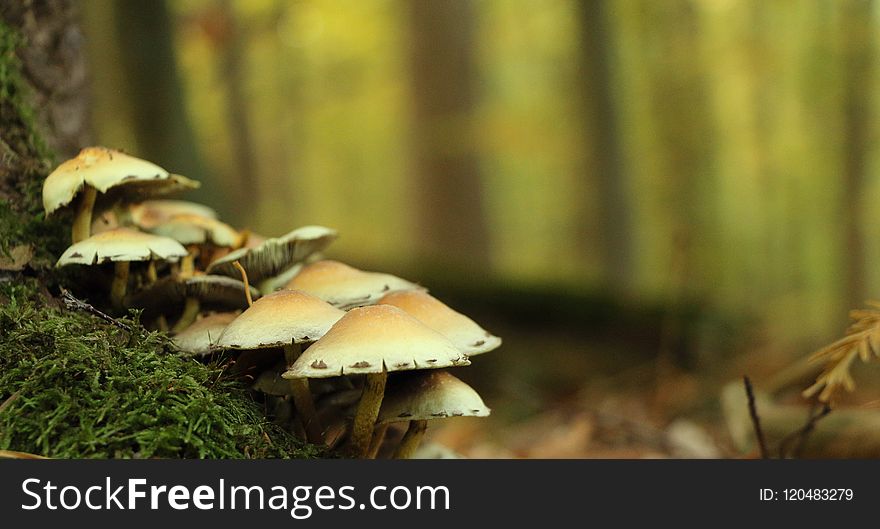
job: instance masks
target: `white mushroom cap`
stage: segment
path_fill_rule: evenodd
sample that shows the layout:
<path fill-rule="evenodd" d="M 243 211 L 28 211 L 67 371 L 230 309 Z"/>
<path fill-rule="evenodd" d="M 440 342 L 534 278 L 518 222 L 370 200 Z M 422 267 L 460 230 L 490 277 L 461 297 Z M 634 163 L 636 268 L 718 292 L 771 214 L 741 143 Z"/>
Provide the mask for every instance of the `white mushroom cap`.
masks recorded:
<path fill-rule="evenodd" d="M 169 238 L 144 233 L 125 228 L 117 228 L 96 234 L 69 247 L 62 255 L 55 266 L 62 266 L 72 264 L 90 265 L 102 263 L 108 261 L 145 261 L 155 259 L 174 261 L 187 255 L 187 250 L 178 242 Z"/>
<path fill-rule="evenodd" d="M 424 291 L 406 291 L 387 294 L 379 300 L 379 304 L 386 304 L 395 306 L 403 310 L 431 328 L 436 330 L 448 338 L 464 353 L 471 356 L 491 351 L 501 345 L 501 339 L 485 330 L 470 318 L 454 310 Z"/>
<path fill-rule="evenodd" d="M 417 369 L 428 369 L 469 365 L 469 360 L 446 338 L 396 307 L 388 305 L 378 305 L 353 309 L 347 313 L 320 339 L 304 351 L 288 371 L 283 374 L 284 378 L 324 378 L 333 376 L 375 373 Z"/>
<path fill-rule="evenodd" d="M 234 312 L 221 312 L 212 314 L 198 320 L 192 324 L 183 331 L 175 335 L 172 340 L 177 347 L 183 351 L 196 355 L 201 355 L 209 353 L 226 326 L 236 318 L 238 314 Z"/>
<path fill-rule="evenodd" d="M 490 411 L 479 395 L 472 387 L 445 371 L 430 371 L 410 374 L 389 382 L 377 420 L 377 424 L 415 420 L 426 420 L 458 416 L 469 416 L 484 417 L 489 415 Z"/>
<path fill-rule="evenodd" d="M 241 236 L 236 230 L 227 224 L 215 219 L 194 214 L 178 214 L 150 229 L 152 233 L 172 238 L 185 245 L 210 243 L 222 247 L 232 247 L 237 245 Z"/>
<path fill-rule="evenodd" d="M 306 265 L 285 287 L 303 290 L 317 296 L 331 304 L 344 309 L 373 304 L 386 293 L 413 290 L 425 290 L 421 286 L 390 274 L 362 271 L 337 261 L 325 260 Z"/>
<path fill-rule="evenodd" d="M 319 339 L 343 316 L 344 312 L 315 297 L 301 291 L 281 290 L 263 297 L 256 301 L 227 327 L 217 341 L 218 347 L 232 349 L 255 349 L 277 347 L 294 343 L 306 343 Z"/>
<path fill-rule="evenodd" d="M 278 274 L 288 269 L 293 265 L 326 248 L 338 235 L 336 230 L 320 226 L 305 226 L 292 231 L 280 237 L 267 239 L 254 248 L 242 248 L 235 250 L 211 263 L 206 269 L 210 273 L 239 277 L 239 270 L 232 265 L 237 259 L 247 272 L 249 280 L 255 283 Z"/>
<path fill-rule="evenodd" d="M 197 183 L 178 175 L 172 175 L 166 170 L 153 163 L 131 156 L 119 151 L 102 147 L 88 147 L 81 150 L 77 156 L 60 164 L 44 181 L 42 198 L 45 211 L 49 214 L 70 203 L 87 183 L 103 194 L 115 186 L 138 182 L 155 182 L 161 184 L 169 180 L 186 187 L 197 187 Z"/>

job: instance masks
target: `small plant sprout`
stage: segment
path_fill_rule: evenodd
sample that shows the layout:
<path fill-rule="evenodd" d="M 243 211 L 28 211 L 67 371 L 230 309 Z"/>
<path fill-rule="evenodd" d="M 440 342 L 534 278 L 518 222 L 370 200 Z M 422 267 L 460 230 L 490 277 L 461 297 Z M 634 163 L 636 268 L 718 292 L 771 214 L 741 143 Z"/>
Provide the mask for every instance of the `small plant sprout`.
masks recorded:
<path fill-rule="evenodd" d="M 112 190 L 119 192 L 119 196 L 131 198 L 163 195 L 187 189 L 197 188 L 200 184 L 181 176 L 172 174 L 155 164 L 126 154 L 119 151 L 102 147 L 86 147 L 75 157 L 60 164 L 44 181 L 42 193 L 43 205 L 47 215 L 63 207 L 71 204 L 78 198 L 75 215 L 71 230 L 73 244 L 90 237 L 93 211 L 99 194 L 106 195 Z M 114 196 L 110 195 L 108 200 L 112 203 Z"/>
<path fill-rule="evenodd" d="M 446 338 L 396 307 L 385 305 L 354 308 L 345 314 L 324 336 L 305 350 L 283 377 L 290 379 L 325 378 L 346 375 L 366 375 L 362 394 L 355 415 L 348 447 L 352 455 L 363 458 L 367 455 L 375 423 L 383 398 L 388 372 L 418 369 L 430 369 L 469 365 L 469 360 Z"/>
<path fill-rule="evenodd" d="M 121 309 L 126 292 L 129 275 L 129 263 L 133 261 L 150 261 L 154 259 L 160 259 L 168 261 L 176 261 L 187 254 L 186 249 L 176 241 L 168 238 L 144 233 L 125 228 L 116 228 L 93 236 L 72 245 L 60 257 L 56 266 L 76 264 L 90 266 L 112 261 L 115 265 L 114 278 L 111 288 L 111 301 L 114 307 Z"/>

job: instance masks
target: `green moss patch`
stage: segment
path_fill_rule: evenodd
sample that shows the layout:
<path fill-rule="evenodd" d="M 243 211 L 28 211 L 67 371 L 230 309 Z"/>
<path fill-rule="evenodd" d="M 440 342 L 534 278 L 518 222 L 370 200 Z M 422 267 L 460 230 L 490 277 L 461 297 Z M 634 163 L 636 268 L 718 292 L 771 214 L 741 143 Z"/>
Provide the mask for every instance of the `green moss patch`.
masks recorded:
<path fill-rule="evenodd" d="M 220 365 L 205 365 L 174 352 L 165 334 L 147 331 L 132 317 L 121 320 L 133 329 L 130 333 L 85 314 L 47 306 L 34 279 L 18 285 L 6 280 L 0 287 L 0 448 L 65 458 L 216 458 L 307 457 L 316 455 L 314 447 L 304 447 L 295 439 L 266 420 L 261 409 L 237 382 L 225 378 Z"/>

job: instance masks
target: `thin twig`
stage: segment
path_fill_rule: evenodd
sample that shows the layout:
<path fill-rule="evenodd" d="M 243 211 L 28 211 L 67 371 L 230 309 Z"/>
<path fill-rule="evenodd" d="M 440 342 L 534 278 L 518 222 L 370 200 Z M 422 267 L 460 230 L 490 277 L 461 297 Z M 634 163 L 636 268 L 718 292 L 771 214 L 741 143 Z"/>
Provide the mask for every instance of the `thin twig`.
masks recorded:
<path fill-rule="evenodd" d="M 69 310 L 78 310 L 86 312 L 103 320 L 129 333 L 133 330 L 129 326 L 120 322 L 114 318 L 97 309 L 88 303 L 81 300 L 72 295 L 69 291 L 62 287 L 61 290 L 61 298 L 65 306 Z"/>
<path fill-rule="evenodd" d="M 785 458 L 787 453 L 787 447 L 797 439 L 797 444 L 795 448 L 792 452 L 793 457 L 800 458 L 806 445 L 809 435 L 814 431 L 818 421 L 828 415 L 831 411 L 831 407 L 826 403 L 818 413 L 814 413 L 815 406 L 812 407 L 806 424 L 801 428 L 783 438 L 779 445 L 779 452 L 780 458 Z"/>
<path fill-rule="evenodd" d="M 0 405 L 0 414 L 4 411 L 13 403 L 19 398 L 21 394 L 21 389 L 15 392 Z"/>
<path fill-rule="evenodd" d="M 249 307 L 253 304 L 247 273 L 243 266 L 242 266 L 238 260 L 235 260 L 232 264 L 240 273 L 242 277 L 242 280 L 245 286 L 245 293 L 247 302 Z"/>
<path fill-rule="evenodd" d="M 748 376 L 743 376 L 744 385 L 748 400 L 749 410 L 759 447 L 762 460 L 763 459 L 768 459 L 769 455 L 760 422 L 760 419 L 757 412 L 754 394 L 751 382 Z"/>

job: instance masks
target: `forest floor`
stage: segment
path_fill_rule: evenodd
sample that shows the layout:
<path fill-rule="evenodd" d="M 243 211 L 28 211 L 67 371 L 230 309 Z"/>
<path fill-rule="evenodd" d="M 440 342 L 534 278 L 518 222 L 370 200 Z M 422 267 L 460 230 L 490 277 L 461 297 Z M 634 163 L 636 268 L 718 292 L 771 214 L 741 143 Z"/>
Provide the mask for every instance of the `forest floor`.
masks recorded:
<path fill-rule="evenodd" d="M 799 394 L 814 378 L 818 368 L 792 369 L 792 365 L 801 363 L 812 351 L 786 350 L 770 343 L 749 342 L 742 351 L 734 351 L 719 369 L 683 369 L 672 365 L 661 355 L 633 355 L 624 344 L 592 339 L 576 331 L 532 334 L 518 329 L 524 327 L 499 323 L 498 333 L 506 338 L 503 347 L 483 357 L 472 358 L 472 366 L 455 372 L 480 391 L 493 413 L 489 418 L 455 418 L 430 424 L 422 457 L 519 458 L 760 458 L 742 377 L 748 374 L 754 381 L 759 419 L 764 414 L 767 444 L 771 457 L 777 457 L 783 442 L 805 425 L 812 408 Z M 814 430 L 804 438 L 802 457 L 877 457 L 877 447 L 870 432 L 880 397 L 875 366 L 860 366 L 855 372 L 858 391 L 843 396 L 829 416 L 816 423 Z"/>

